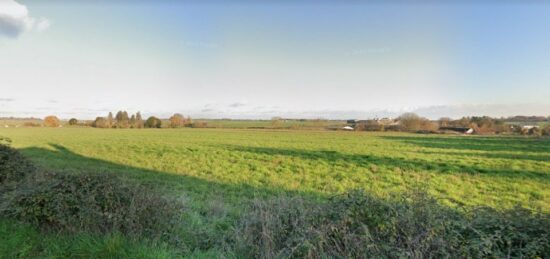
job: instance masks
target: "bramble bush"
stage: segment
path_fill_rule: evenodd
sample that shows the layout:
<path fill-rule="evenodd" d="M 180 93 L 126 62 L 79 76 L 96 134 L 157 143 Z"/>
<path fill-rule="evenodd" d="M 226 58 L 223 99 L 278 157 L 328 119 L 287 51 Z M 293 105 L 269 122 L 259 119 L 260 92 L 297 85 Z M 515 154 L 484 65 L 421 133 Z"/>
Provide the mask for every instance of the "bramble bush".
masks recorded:
<path fill-rule="evenodd" d="M 16 150 L 10 147 L 11 140 L 6 138 L 0 137 L 0 185 L 4 185 L 10 183 L 16 182 L 22 180 L 26 176 L 28 172 L 31 172 L 35 170 L 34 166 Z M 6 187 L 1 190 L 5 191 Z"/>
<path fill-rule="evenodd" d="M 5 196 L 5 205 L 1 211 L 3 215 L 37 225 L 44 228 L 68 232 L 111 233 L 116 232 L 135 237 L 143 236 L 155 239 L 171 239 L 170 232 L 177 224 L 178 217 L 183 208 L 176 202 L 171 201 L 142 187 L 128 184 L 113 174 L 79 174 L 57 173 L 37 173 L 28 177 L 13 191 Z"/>
<path fill-rule="evenodd" d="M 264 258 L 478 258 L 486 257 L 497 258 L 523 257 L 528 258 L 545 257 L 550 255 L 550 219 L 548 215 L 518 208 L 501 212 L 486 208 L 477 209 L 465 213 L 440 206 L 436 200 L 423 193 L 416 193 L 395 197 L 391 199 L 383 199 L 355 190 L 343 196 L 333 198 L 329 203 L 314 203 L 298 198 L 285 197 L 269 200 L 258 200 L 253 203 L 238 225 L 235 232 L 235 252 L 245 257 Z"/>
<path fill-rule="evenodd" d="M 167 241 L 177 244 L 179 241 L 176 233 L 179 228 L 179 219 L 185 208 L 181 202 L 167 198 L 158 193 L 134 183 L 130 184 L 116 175 L 108 173 L 95 174 L 91 173 L 73 173 L 65 172 L 59 173 L 43 172 L 35 167 L 17 151 L 6 145 L 0 145 L 0 212 L 0 216 L 15 219 L 32 224 L 46 230 L 52 230 L 73 233 L 82 232 L 103 234 L 108 233 L 121 233 L 127 236 L 136 238 L 145 237 L 150 239 Z"/>

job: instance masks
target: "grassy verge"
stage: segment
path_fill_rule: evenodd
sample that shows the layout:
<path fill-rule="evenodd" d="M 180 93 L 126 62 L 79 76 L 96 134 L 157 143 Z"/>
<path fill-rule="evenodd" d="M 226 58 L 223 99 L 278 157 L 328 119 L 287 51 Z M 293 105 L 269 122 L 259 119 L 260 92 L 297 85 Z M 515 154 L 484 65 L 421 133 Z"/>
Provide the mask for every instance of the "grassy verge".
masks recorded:
<path fill-rule="evenodd" d="M 148 244 L 143 242 L 131 241 L 122 235 L 118 234 L 100 235 L 94 235 L 83 233 L 69 235 L 52 233 L 37 230 L 35 226 L 18 222 L 14 220 L 0 219 L 0 257 L 3 258 L 173 258 L 177 256 L 175 250 L 170 248 L 165 245 L 158 245 Z"/>

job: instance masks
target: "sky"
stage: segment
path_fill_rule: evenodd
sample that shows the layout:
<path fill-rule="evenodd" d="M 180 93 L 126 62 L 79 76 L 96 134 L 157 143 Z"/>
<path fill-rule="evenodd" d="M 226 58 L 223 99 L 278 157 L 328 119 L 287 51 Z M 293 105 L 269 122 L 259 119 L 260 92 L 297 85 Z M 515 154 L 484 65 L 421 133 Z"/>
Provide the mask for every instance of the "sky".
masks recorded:
<path fill-rule="evenodd" d="M 272 1 L 250 0 L 232 1 L 62 0 L 0 0 L 0 116 L 40 117 L 51 114 L 66 118 L 90 119 L 120 110 L 164 117 L 176 112 L 198 118 L 226 118 L 267 119 L 274 116 L 336 119 L 384 117 L 411 111 L 431 118 L 482 115 L 497 116 L 530 115 L 550 116 L 550 5 L 542 1 L 448 1 L 443 4 L 436 1 Z"/>

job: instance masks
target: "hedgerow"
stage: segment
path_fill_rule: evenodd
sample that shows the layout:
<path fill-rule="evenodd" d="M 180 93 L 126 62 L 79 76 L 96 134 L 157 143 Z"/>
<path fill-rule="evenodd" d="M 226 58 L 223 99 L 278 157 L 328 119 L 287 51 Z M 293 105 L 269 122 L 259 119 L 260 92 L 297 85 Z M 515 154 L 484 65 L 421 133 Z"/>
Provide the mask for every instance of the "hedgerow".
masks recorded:
<path fill-rule="evenodd" d="M 544 258 L 550 255 L 550 219 L 548 215 L 519 208 L 500 212 L 487 208 L 476 209 L 465 213 L 443 207 L 424 193 L 414 193 L 387 199 L 381 199 L 360 191 L 356 191 L 336 197 L 327 203 L 312 203 L 300 198 L 281 197 L 269 200 L 258 200 L 253 203 L 237 226 L 234 237 L 236 253 L 245 257 L 262 258 L 487 258 Z"/>
<path fill-rule="evenodd" d="M 9 183 L 13 183 L 22 180 L 29 172 L 33 172 L 35 169 L 34 165 L 20 154 L 18 151 L 10 147 L 11 140 L 6 138 L 0 137 L 0 185 L 6 185 Z M 6 191 L 6 186 L 0 190 Z"/>
<path fill-rule="evenodd" d="M 0 216 L 15 219 L 32 224 L 46 230 L 60 231 L 70 233 L 82 232 L 103 234 L 110 233 L 120 233 L 130 237 L 165 240 L 174 243 L 178 243 L 177 229 L 180 223 L 179 218 L 185 208 L 181 202 L 165 197 L 159 193 L 133 183 L 129 183 L 114 174 L 106 173 L 96 174 L 92 173 L 46 172 L 40 170 L 35 167 L 17 151 L 5 145 L 0 145 L 0 186 L 3 191 L 0 194 Z"/>

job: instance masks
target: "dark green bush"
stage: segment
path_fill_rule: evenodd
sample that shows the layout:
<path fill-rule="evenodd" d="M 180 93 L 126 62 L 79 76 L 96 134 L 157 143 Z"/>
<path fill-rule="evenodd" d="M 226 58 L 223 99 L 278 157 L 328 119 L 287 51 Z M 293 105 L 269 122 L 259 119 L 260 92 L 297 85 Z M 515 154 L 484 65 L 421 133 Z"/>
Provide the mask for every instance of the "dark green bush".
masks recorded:
<path fill-rule="evenodd" d="M 503 258 L 548 258 L 550 255 L 550 215 L 541 213 L 534 213 L 529 210 L 517 207 L 503 212 L 499 212 L 491 208 L 480 208 L 470 212 L 466 221 L 461 224 L 461 228 L 457 230 L 460 234 L 463 241 L 460 246 L 464 252 L 478 258 L 482 257 Z"/>
<path fill-rule="evenodd" d="M 18 151 L 14 149 L 9 146 L 10 140 L 5 138 L 0 137 L 0 187 L 5 184 L 14 182 L 22 180 L 29 172 L 33 172 L 35 169 L 31 162 L 22 156 Z M 7 187 L 5 186 L 1 189 L 5 191 Z"/>
<path fill-rule="evenodd" d="M 171 234 L 176 226 L 182 208 L 177 202 L 168 200 L 148 189 L 135 185 L 128 184 L 116 176 L 108 173 L 96 174 L 42 173 L 37 173 L 28 177 L 13 191 L 5 196 L 5 205 L 0 212 L 6 216 L 35 224 L 43 228 L 71 232 L 108 233 L 117 232 L 136 237 L 161 238 L 161 239 L 172 238 Z"/>
<path fill-rule="evenodd" d="M 178 232 L 181 228 L 180 218 L 183 210 L 183 205 L 179 201 L 167 199 L 158 193 L 134 183 L 129 183 L 113 174 L 107 173 L 96 174 L 88 173 L 81 173 L 75 174 L 67 172 L 59 173 L 42 172 L 16 150 L 8 147 L 9 141 L 0 138 L 0 196 L 0 217 L 11 218 L 30 223 L 43 229 L 73 233 L 81 232 L 102 234 L 119 233 L 138 239 L 144 238 L 167 241 L 183 248 L 178 236 Z"/>
<path fill-rule="evenodd" d="M 464 258 L 543 257 L 550 255 L 550 228 L 548 215 L 532 212 L 520 208 L 502 212 L 486 209 L 480 209 L 465 213 L 440 206 L 435 200 L 422 193 L 385 200 L 359 192 L 353 192 L 341 197 L 337 197 L 324 204 L 314 203 L 295 198 L 280 198 L 273 200 L 254 202 L 238 225 L 234 236 L 236 253 L 246 257 L 273 258 L 446 258 Z"/>

